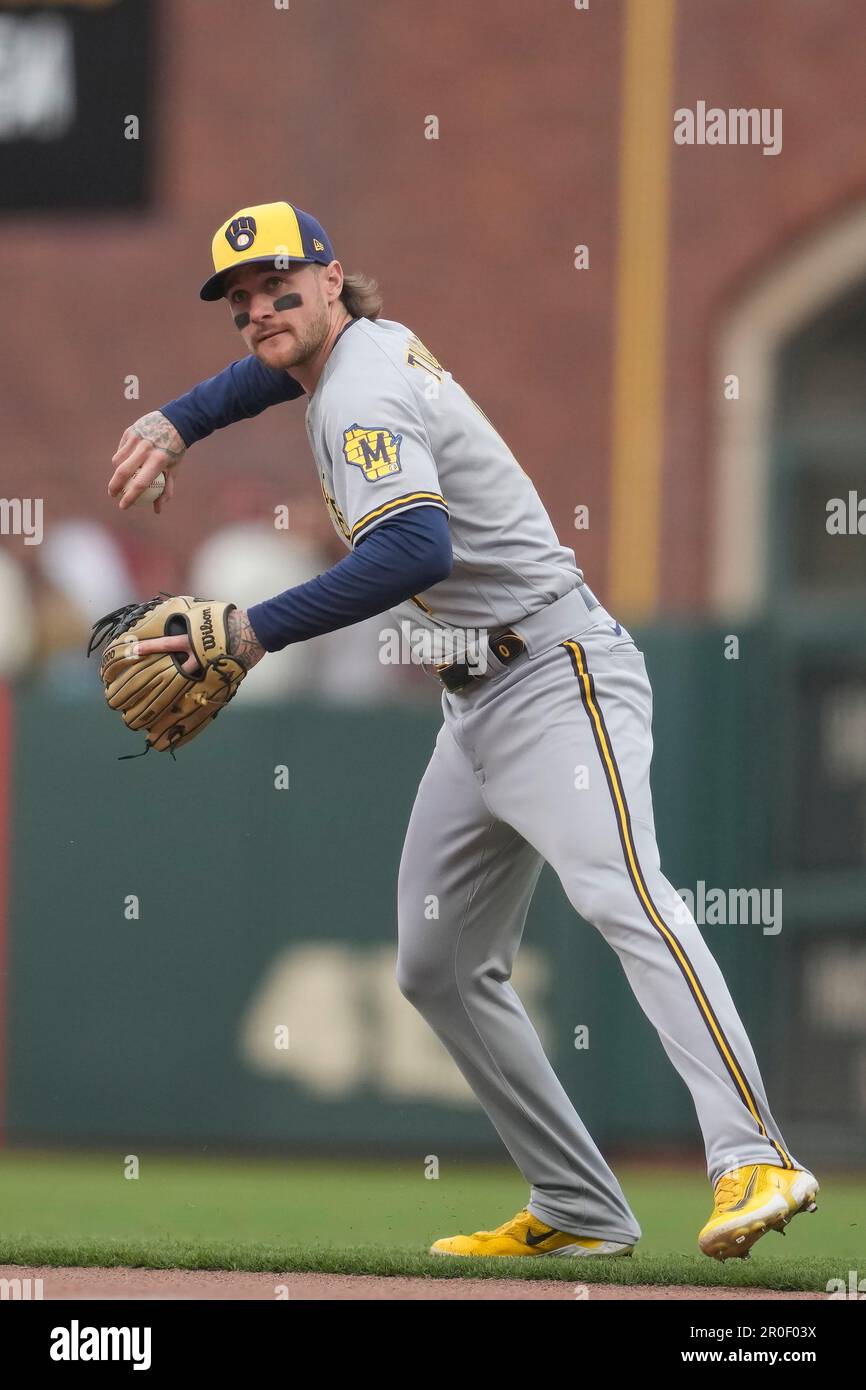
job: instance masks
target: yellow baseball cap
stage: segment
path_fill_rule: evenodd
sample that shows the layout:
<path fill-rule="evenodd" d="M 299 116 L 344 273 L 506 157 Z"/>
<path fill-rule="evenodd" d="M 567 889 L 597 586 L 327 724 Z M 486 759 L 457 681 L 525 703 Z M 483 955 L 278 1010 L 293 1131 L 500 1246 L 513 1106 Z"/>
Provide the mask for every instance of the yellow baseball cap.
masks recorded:
<path fill-rule="evenodd" d="M 200 298 L 206 301 L 217 301 L 223 296 L 223 281 L 227 272 L 241 265 L 276 262 L 284 268 L 287 262 L 328 264 L 335 258 L 329 238 L 318 221 L 309 214 L 285 202 L 275 202 L 240 209 L 221 226 L 213 237 L 212 250 L 214 272 L 200 289 Z"/>

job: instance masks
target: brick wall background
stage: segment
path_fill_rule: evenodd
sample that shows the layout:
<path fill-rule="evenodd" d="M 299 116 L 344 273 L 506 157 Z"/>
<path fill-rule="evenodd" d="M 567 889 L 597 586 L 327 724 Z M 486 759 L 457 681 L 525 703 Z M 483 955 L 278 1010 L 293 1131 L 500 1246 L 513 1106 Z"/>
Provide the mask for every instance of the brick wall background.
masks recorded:
<path fill-rule="evenodd" d="M 147 549 L 167 588 L 181 582 L 184 553 L 210 523 L 209 500 L 221 481 L 241 475 L 262 480 L 257 506 L 317 492 L 299 405 L 288 405 L 202 444 L 187 457 L 176 500 L 160 520 L 144 509 L 119 518 L 105 492 L 111 454 L 125 425 L 240 354 L 227 309 L 198 301 L 213 229 L 238 206 L 285 197 L 314 212 L 328 229 L 343 264 L 379 277 L 388 315 L 410 324 L 488 413 L 535 480 L 558 528 L 599 590 L 606 583 L 623 6 L 616 0 L 592 0 L 584 13 L 565 0 L 493 0 L 474 8 L 453 0 L 426 6 L 398 0 L 293 0 L 285 12 L 264 1 L 186 0 L 160 6 L 154 70 L 156 117 L 141 137 L 154 143 L 155 199 L 145 214 L 7 216 L 2 219 L 4 495 L 43 495 L 47 515 L 97 515 L 127 542 Z M 674 148 L 663 509 L 663 608 L 701 609 L 706 593 L 711 345 L 727 306 L 785 249 L 866 193 L 866 91 L 854 57 L 866 38 L 866 9 L 859 0 L 680 0 L 673 103 L 784 107 L 784 149 L 775 159 L 754 148 Z M 140 402 L 124 400 L 123 379 L 130 372 L 141 378 Z M 577 503 L 590 506 L 590 531 L 572 530 Z M 590 270 L 572 269 L 576 243 L 590 246 Z M 424 139 L 424 119 L 434 113 L 441 123 L 438 142 Z"/>

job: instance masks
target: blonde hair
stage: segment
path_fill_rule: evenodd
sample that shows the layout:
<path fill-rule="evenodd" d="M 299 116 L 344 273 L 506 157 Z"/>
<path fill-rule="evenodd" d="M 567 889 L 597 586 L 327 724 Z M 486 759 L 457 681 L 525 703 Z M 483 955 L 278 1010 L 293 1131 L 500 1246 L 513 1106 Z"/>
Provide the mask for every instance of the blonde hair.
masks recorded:
<path fill-rule="evenodd" d="M 377 319 L 382 312 L 383 300 L 376 281 L 362 273 L 345 274 L 340 300 L 353 318 Z"/>

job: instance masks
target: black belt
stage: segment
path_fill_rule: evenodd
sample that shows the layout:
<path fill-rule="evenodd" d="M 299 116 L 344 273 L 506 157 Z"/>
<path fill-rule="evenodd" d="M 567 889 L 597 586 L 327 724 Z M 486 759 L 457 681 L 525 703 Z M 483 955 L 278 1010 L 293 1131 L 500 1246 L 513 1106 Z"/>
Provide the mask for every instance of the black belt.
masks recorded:
<path fill-rule="evenodd" d="M 488 638 L 488 647 L 500 662 L 507 665 L 525 651 L 525 642 L 519 635 L 508 628 L 502 628 L 490 634 Z M 440 681 L 450 693 L 460 692 L 478 678 L 473 673 L 473 667 L 466 660 L 436 667 L 436 673 Z"/>

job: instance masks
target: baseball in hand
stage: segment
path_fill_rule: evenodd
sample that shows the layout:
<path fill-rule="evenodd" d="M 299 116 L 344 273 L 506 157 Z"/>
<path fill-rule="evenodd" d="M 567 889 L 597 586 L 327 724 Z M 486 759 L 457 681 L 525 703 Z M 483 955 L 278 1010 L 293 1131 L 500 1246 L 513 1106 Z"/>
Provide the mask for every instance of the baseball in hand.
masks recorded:
<path fill-rule="evenodd" d="M 166 485 L 166 480 L 165 473 L 160 471 L 148 486 L 141 492 L 132 505 L 136 505 L 148 503 L 153 504 L 162 494 Z"/>

